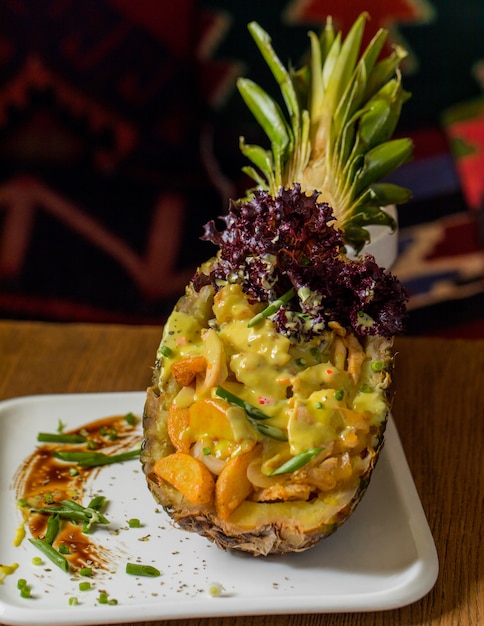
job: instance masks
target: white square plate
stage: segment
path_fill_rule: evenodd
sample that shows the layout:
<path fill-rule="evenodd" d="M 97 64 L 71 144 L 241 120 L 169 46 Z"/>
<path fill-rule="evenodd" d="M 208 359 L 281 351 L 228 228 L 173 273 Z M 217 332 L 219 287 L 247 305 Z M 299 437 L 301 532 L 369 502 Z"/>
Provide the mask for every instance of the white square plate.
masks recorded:
<path fill-rule="evenodd" d="M 107 514 L 111 522 L 109 526 L 96 529 L 91 538 L 110 553 L 110 572 L 95 574 L 90 591 L 79 591 L 79 577 L 69 575 L 52 565 L 34 566 L 31 559 L 38 554 L 26 539 L 16 548 L 12 542 L 22 518 L 16 504 L 14 477 L 19 465 L 35 450 L 37 433 L 41 431 L 55 432 L 60 419 L 69 430 L 103 417 L 130 412 L 141 416 L 145 394 L 141 392 L 29 396 L 0 402 L 0 509 L 1 515 L 0 564 L 19 563 L 19 568 L 0 585 L 0 624 L 77 625 L 255 614 L 318 613 L 376 611 L 400 607 L 418 600 L 433 587 L 439 571 L 435 546 L 392 419 L 388 422 L 385 445 L 367 492 L 354 514 L 337 532 L 305 553 L 257 558 L 241 553 L 222 551 L 200 536 L 173 528 L 167 515 L 157 507 L 149 492 L 138 460 L 103 467 L 86 487 L 86 497 L 104 494 L 109 500 Z M 136 560 L 162 570 L 158 578 L 138 578 L 125 574 L 125 562 Z M 32 588 L 32 598 L 21 598 L 17 585 L 18 578 L 25 578 Z M 101 589 L 119 601 L 117 605 L 100 605 L 97 600 Z M 214 598 L 207 591 L 212 582 L 223 584 L 224 594 Z M 129 528 L 126 521 L 133 517 L 141 519 L 142 528 Z M 79 606 L 69 606 L 69 597 L 79 598 Z"/>

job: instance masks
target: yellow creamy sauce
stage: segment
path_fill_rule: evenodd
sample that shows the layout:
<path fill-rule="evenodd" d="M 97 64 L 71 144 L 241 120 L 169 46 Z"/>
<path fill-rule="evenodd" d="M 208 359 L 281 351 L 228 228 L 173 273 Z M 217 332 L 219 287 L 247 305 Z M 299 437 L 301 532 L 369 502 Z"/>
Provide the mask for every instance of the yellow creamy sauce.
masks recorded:
<path fill-rule="evenodd" d="M 214 387 L 199 385 L 181 389 L 176 402 L 185 407 L 205 397 L 216 399 L 215 388 L 220 385 L 243 400 L 257 407 L 270 417 L 267 423 L 287 432 L 290 453 L 294 455 L 311 448 L 323 447 L 336 440 L 348 443 L 348 447 L 354 447 L 358 437 L 366 437 L 372 425 L 378 425 L 386 416 L 386 407 L 383 390 L 376 383 L 368 357 L 362 365 L 356 381 L 352 379 L 345 362 L 335 365 L 335 347 L 338 340 L 334 331 L 328 331 L 306 343 L 294 343 L 276 331 L 271 321 L 267 319 L 252 328 L 247 324 L 259 309 L 249 304 L 239 285 L 227 285 L 216 295 L 213 307 L 214 320 L 210 322 L 210 328 L 204 328 L 191 316 L 178 311 L 172 313 L 165 326 L 158 356 L 161 360 L 160 383 L 164 385 L 171 375 L 171 366 L 183 358 L 204 355 L 208 361 L 206 380 L 217 381 Z M 245 418 L 243 410 L 232 407 L 227 413 L 231 421 L 234 439 L 262 438 Z M 207 426 L 206 435 L 216 436 Z"/>

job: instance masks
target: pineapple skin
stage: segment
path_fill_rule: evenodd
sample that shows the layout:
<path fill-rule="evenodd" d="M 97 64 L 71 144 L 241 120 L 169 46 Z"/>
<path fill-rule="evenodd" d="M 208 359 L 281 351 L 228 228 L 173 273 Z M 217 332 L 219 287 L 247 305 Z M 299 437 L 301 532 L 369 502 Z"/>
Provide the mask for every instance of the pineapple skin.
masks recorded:
<path fill-rule="evenodd" d="M 364 471 L 356 477 L 346 498 L 337 508 L 328 512 L 323 505 L 318 511 L 300 510 L 290 502 L 279 503 L 282 515 L 260 521 L 251 529 L 245 524 L 239 525 L 232 520 L 221 520 L 212 507 L 191 503 L 169 484 L 158 477 L 153 468 L 157 460 L 172 453 L 173 449 L 167 430 L 167 415 L 179 388 L 172 377 L 161 377 L 162 359 L 157 360 L 153 374 L 153 384 L 148 388 L 143 417 L 144 439 L 141 460 L 148 486 L 154 498 L 164 509 L 177 527 L 188 532 L 194 532 L 209 539 L 220 548 L 247 552 L 257 556 L 305 551 L 313 547 L 323 539 L 334 533 L 352 514 L 364 495 L 384 443 L 384 435 L 389 409 L 390 370 L 393 362 L 391 355 L 391 341 L 378 337 L 369 337 L 367 347 L 367 354 L 371 352 L 374 359 L 380 359 L 389 365 L 384 373 L 385 385 L 386 414 L 372 435 L 375 444 L 369 452 Z M 174 309 L 189 314 L 202 323 L 207 321 L 211 314 L 211 304 L 213 300 L 213 291 L 207 287 L 197 294 L 190 283 Z M 288 516 L 285 510 L 292 510 Z"/>

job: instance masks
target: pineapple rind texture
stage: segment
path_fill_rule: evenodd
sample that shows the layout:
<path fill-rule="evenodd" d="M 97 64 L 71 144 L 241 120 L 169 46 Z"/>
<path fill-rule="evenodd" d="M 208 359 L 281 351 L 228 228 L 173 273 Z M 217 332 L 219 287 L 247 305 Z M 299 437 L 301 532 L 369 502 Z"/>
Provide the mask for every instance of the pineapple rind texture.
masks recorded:
<path fill-rule="evenodd" d="M 148 389 L 144 414 L 144 444 L 142 452 L 143 469 L 153 496 L 164 508 L 179 528 L 205 536 L 221 548 L 245 551 L 257 556 L 305 551 L 330 535 L 348 519 L 364 494 L 381 449 L 388 411 L 387 399 L 392 361 L 390 340 L 379 337 L 366 337 L 363 354 L 357 354 L 357 364 L 352 362 L 350 350 L 346 356 L 339 354 L 346 332 L 337 323 L 324 339 L 333 343 L 330 368 L 337 364 L 347 372 L 338 379 L 345 387 L 345 393 L 352 396 L 361 413 L 350 412 L 341 401 L 333 411 L 339 421 L 345 410 L 354 423 L 356 414 L 364 421 L 345 429 L 339 425 L 334 442 L 323 427 L 318 441 L 312 439 L 303 425 L 296 423 L 293 446 L 319 445 L 324 451 L 294 472 L 277 477 L 260 474 L 260 460 L 255 482 L 228 513 L 217 504 L 217 495 L 198 501 L 191 491 L 188 497 L 157 471 L 160 459 L 179 456 L 179 442 L 170 439 L 169 412 L 177 401 L 182 405 L 204 398 L 203 402 L 220 402 L 213 390 L 202 387 L 208 370 L 198 372 L 190 385 L 181 387 L 172 374 L 172 367 L 178 358 L 172 353 L 168 358 L 159 353 L 153 376 L 153 385 Z M 172 314 L 184 320 L 191 319 L 199 334 L 199 346 L 194 336 L 189 336 L 189 345 L 182 346 L 183 363 L 189 354 L 198 357 L 206 346 L 201 338 L 207 329 L 214 329 L 225 338 L 224 350 L 228 350 L 227 328 L 232 328 L 230 316 L 235 315 L 246 325 L 246 320 L 253 312 L 238 288 L 229 286 L 215 297 L 213 287 L 205 287 L 197 293 L 190 284 Z M 248 453 L 263 457 L 284 449 L 281 459 L 288 457 L 287 443 L 265 437 L 248 423 L 237 427 L 238 436 L 245 439 L 245 446 L 224 448 L 210 432 L 195 432 L 186 451 L 192 458 L 200 437 L 203 446 L 217 447 L 220 465 L 225 466 Z M 216 382 L 241 392 L 243 386 L 236 379 L 238 357 L 232 345 L 232 355 L 223 354 L 228 367 Z M 317 384 L 310 377 L 322 369 L 316 363 L 292 378 L 295 385 L 307 386 L 306 397 Z M 286 416 L 295 416 L 296 395 L 285 400 Z M 346 469 L 339 476 L 330 470 L 343 457 L 346 461 Z M 377 413 L 366 412 L 368 402 L 365 395 L 373 402 L 377 396 L 380 404 Z M 270 422 L 285 432 L 287 428 L 274 411 Z M 219 467 L 214 468 L 209 463 L 214 483 L 221 482 Z M 172 327 L 169 320 L 160 346 L 166 346 Z M 358 388 L 367 385 L 369 380 L 378 395 L 372 398 L 370 388 L 359 393 Z M 291 345 L 288 349 L 299 359 L 301 346 Z M 247 467 L 236 482 L 247 481 Z M 245 398 L 254 398 L 250 388 L 242 392 Z M 279 364 L 278 371 L 287 373 L 287 367 Z M 280 463 L 280 459 L 273 456 L 269 463 Z M 261 405 L 269 413 L 271 405 Z M 330 388 L 329 381 L 319 386 Z M 378 372 L 370 369 L 376 363 Z M 183 343 L 181 333 L 177 339 Z M 312 481 L 308 487 L 308 475 Z"/>

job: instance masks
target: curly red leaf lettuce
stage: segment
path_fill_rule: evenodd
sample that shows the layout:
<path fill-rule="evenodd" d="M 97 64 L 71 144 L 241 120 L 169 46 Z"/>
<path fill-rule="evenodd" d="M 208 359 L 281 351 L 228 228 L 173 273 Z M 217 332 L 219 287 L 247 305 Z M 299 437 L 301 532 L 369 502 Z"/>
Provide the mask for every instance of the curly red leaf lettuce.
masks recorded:
<path fill-rule="evenodd" d="M 334 225 L 335 220 L 331 207 L 326 203 L 317 201 L 319 194 L 316 190 L 310 196 L 302 192 L 299 184 L 290 189 L 282 189 L 277 197 L 273 197 L 265 191 L 256 191 L 249 201 L 230 202 L 229 213 L 221 219 L 225 222 L 225 230 L 219 231 L 213 220 L 205 225 L 204 239 L 219 246 L 219 254 L 209 277 L 197 272 L 193 282 L 196 289 L 209 281 L 218 289 L 225 281 L 239 283 L 252 302 L 272 302 L 293 287 L 297 294 L 288 304 L 281 307 L 272 319 L 279 332 L 298 339 L 306 338 L 324 331 L 330 321 L 336 322 L 360 335 L 378 335 L 390 337 L 403 331 L 406 314 L 406 292 L 396 277 L 378 265 L 370 254 L 356 260 L 350 260 L 342 252 L 344 248 L 342 234 Z"/>

